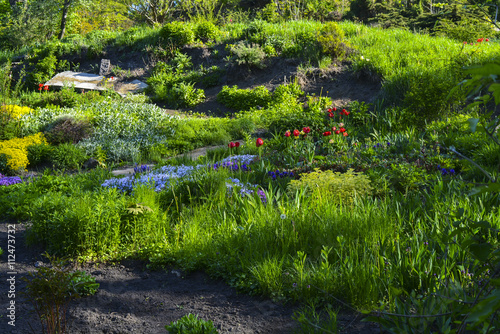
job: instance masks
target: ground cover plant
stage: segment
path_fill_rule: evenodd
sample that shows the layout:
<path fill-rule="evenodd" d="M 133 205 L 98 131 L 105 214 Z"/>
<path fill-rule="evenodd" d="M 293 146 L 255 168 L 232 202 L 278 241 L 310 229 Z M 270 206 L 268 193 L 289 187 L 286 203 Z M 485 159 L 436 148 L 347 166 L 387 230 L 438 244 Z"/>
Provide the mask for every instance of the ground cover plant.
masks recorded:
<path fill-rule="evenodd" d="M 221 71 L 194 66 L 184 47 L 206 47 L 226 54 L 228 67 L 240 63 L 245 71 L 256 71 L 272 57 L 293 58 L 314 67 L 328 57 L 335 67 L 346 63 L 359 78 L 382 81 L 380 94 L 374 105 L 355 100 L 340 106 L 326 94 L 306 95 L 297 78 L 272 90 L 260 85 L 250 88 L 222 85 L 215 95 L 219 103 L 232 110 L 229 117 L 209 117 L 203 114 L 171 115 L 156 105 L 97 95 L 79 103 L 49 104 L 37 102 L 23 107 L 15 88 L 8 88 L 0 120 L 0 209 L 9 219 L 29 222 L 28 243 L 41 243 L 50 254 L 88 260 L 144 259 L 155 269 L 173 265 L 188 271 L 203 270 L 244 292 L 304 306 L 294 317 L 304 331 L 338 331 L 336 317 L 346 306 L 369 315 L 369 319 L 390 332 L 493 332 L 498 329 L 499 230 L 500 226 L 498 183 L 500 156 L 497 107 L 500 103 L 498 83 L 498 43 L 486 35 L 472 43 L 395 29 L 389 30 L 349 22 L 329 23 L 301 20 L 277 23 L 255 20 L 249 23 L 230 22 L 224 25 L 173 22 L 157 28 L 138 28 L 120 33 L 94 32 L 86 36 L 97 55 L 110 45 L 145 48 L 151 40 L 159 43 L 149 55 L 158 57 L 148 82 L 153 101 L 162 101 L 174 107 L 193 106 L 203 101 L 201 90 L 212 86 L 201 78 Z M 36 72 L 29 80 L 44 81 L 64 53 L 65 40 L 46 48 L 33 49 Z M 165 327 L 172 332 L 191 325 L 213 333 L 212 324 L 191 314 Z M 177 154 L 208 145 L 223 145 L 194 160 Z M 110 170 L 119 164 L 136 164 L 134 175 L 115 177 Z M 97 161 L 98 168 L 82 173 L 65 173 L 61 170 L 79 171 L 90 157 Z M 26 174 L 28 168 L 45 164 L 53 167 L 33 178 Z M 36 83 L 34 94 L 55 97 Z M 65 98 L 73 102 L 74 91 Z"/>

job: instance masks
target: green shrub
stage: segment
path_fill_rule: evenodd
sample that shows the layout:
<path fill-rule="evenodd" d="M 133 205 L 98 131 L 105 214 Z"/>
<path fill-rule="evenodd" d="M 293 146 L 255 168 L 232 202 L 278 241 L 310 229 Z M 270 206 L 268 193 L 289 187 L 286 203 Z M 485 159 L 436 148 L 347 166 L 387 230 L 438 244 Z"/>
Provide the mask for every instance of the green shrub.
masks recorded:
<path fill-rule="evenodd" d="M 190 83 L 180 82 L 181 83 L 174 84 L 168 95 L 166 100 L 170 104 L 175 107 L 193 107 L 205 100 L 205 94 L 203 89 L 194 88 L 194 83 Z"/>
<path fill-rule="evenodd" d="M 46 127 L 44 134 L 48 142 L 53 145 L 58 145 L 64 143 L 70 143 L 75 144 L 81 141 L 82 139 L 87 138 L 92 134 L 92 128 L 91 124 L 87 121 L 83 120 L 77 120 L 71 117 L 60 117 Z"/>
<path fill-rule="evenodd" d="M 55 147 L 51 154 L 51 160 L 55 168 L 62 169 L 79 169 L 83 163 L 87 158 L 86 154 L 78 147 L 74 145 L 68 143 L 64 143 L 56 147 Z"/>
<path fill-rule="evenodd" d="M 347 49 L 347 45 L 344 39 L 344 34 L 343 30 L 339 27 L 337 23 L 333 22 L 327 22 L 321 29 L 317 37 L 317 39 L 321 46 L 324 54 L 331 56 L 332 59 L 342 58 L 346 53 Z"/>
<path fill-rule="evenodd" d="M 180 48 L 186 45 L 194 42 L 195 35 L 192 29 L 186 24 L 178 21 L 174 21 L 164 25 L 160 32 L 160 37 L 164 39 L 163 43 L 168 46 L 169 44 L 175 48 Z"/>
<path fill-rule="evenodd" d="M 189 313 L 180 319 L 174 322 L 171 322 L 170 325 L 164 326 L 170 334 L 217 334 L 217 331 L 213 325 L 212 321 L 206 321 L 197 317 L 199 316 Z"/>
<path fill-rule="evenodd" d="M 216 38 L 220 33 L 220 31 L 216 25 L 209 21 L 203 21 L 197 24 L 194 32 L 196 38 L 201 40 L 205 42 L 209 40 L 215 40 Z"/>
<path fill-rule="evenodd" d="M 57 62 L 56 55 L 50 54 L 37 63 L 33 72 L 31 75 L 32 83 L 35 84 L 41 84 L 46 82 L 52 78 L 55 74 Z"/>
<path fill-rule="evenodd" d="M 353 204 L 355 197 L 367 197 L 372 195 L 372 189 L 369 178 L 361 172 L 354 173 L 353 169 L 350 169 L 345 173 L 334 172 L 329 170 L 323 172 L 316 168 L 315 171 L 308 174 L 301 174 L 300 180 L 292 180 L 289 185 L 287 190 L 293 197 L 297 191 L 302 191 L 302 188 L 309 195 L 316 199 L 327 201 L 331 201 L 339 205 L 340 203 L 349 205 Z"/>
<path fill-rule="evenodd" d="M 264 61 L 266 57 L 266 54 L 258 44 L 248 44 L 244 42 L 238 42 L 237 44 L 231 47 L 231 51 L 235 56 L 235 60 L 237 64 L 242 65 L 246 65 L 250 68 L 253 67 L 262 69 L 266 67 Z"/>
<path fill-rule="evenodd" d="M 28 155 L 27 153 L 29 163 L 31 166 L 35 166 L 41 164 L 41 163 L 50 161 L 51 153 L 53 148 L 49 145 L 42 143 L 43 144 L 38 144 L 29 146 L 27 149 Z"/>
<path fill-rule="evenodd" d="M 46 255 L 51 263 L 51 267 L 40 267 L 36 273 L 29 273 L 30 280 L 26 279 L 27 283 L 26 291 L 24 293 L 33 304 L 36 312 L 40 319 L 44 333 L 67 333 L 68 327 L 66 317 L 69 303 L 85 294 L 95 294 L 99 285 L 95 283 L 95 278 L 88 276 L 83 272 L 71 272 L 67 261 L 62 260 Z"/>
<path fill-rule="evenodd" d="M 217 101 L 225 106 L 239 111 L 242 110 L 249 110 L 253 108 L 260 107 L 264 108 L 268 106 L 268 105 L 271 100 L 271 93 L 263 86 L 258 86 L 253 89 L 239 89 L 236 85 L 232 87 L 227 86 L 223 86 L 222 90 L 218 93 L 217 97 Z"/>

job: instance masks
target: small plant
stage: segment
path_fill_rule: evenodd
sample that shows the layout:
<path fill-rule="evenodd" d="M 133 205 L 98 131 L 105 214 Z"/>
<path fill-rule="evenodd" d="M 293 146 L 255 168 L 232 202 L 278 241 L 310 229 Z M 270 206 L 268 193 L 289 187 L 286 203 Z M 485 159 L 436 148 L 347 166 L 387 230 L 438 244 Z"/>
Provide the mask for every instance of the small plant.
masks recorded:
<path fill-rule="evenodd" d="M 75 299 L 79 298 L 83 295 L 90 295 L 96 292 L 99 285 L 95 283 L 95 279 L 87 275 L 83 272 L 72 272 L 67 260 L 63 260 L 46 254 L 45 255 L 50 261 L 51 265 L 47 267 L 40 267 L 36 273 L 29 273 L 29 279 L 26 278 L 27 286 L 24 293 L 28 299 L 33 303 L 35 310 L 42 324 L 42 332 L 50 334 L 60 334 L 69 332 L 69 327 L 67 323 L 67 314 L 70 302 Z"/>
<path fill-rule="evenodd" d="M 165 24 L 160 32 L 160 36 L 164 39 L 165 44 L 170 45 L 176 48 L 180 48 L 185 45 L 193 43 L 195 35 L 191 28 L 187 25 L 181 22 L 176 21 Z"/>
<path fill-rule="evenodd" d="M 86 154 L 78 147 L 72 144 L 64 143 L 56 147 L 55 147 L 51 155 L 51 160 L 55 167 L 59 169 L 76 169 L 80 168 L 82 164 L 87 158 Z"/>
<path fill-rule="evenodd" d="M 333 59 L 342 58 L 346 54 L 347 50 L 347 45 L 344 40 L 344 34 L 343 30 L 339 27 L 337 23 L 333 22 L 329 22 L 323 26 L 320 31 L 317 38 L 318 42 L 321 44 L 323 53 L 330 56 Z"/>
<path fill-rule="evenodd" d="M 215 40 L 216 38 L 220 33 L 219 29 L 216 25 L 209 21 L 202 21 L 196 26 L 195 31 L 195 37 L 199 39 L 204 42 L 208 41 L 209 40 Z"/>
<path fill-rule="evenodd" d="M 236 85 L 232 87 L 224 86 L 217 96 L 217 101 L 222 104 L 230 108 L 237 110 L 249 110 L 252 108 L 260 107 L 265 109 L 271 100 L 271 94 L 265 86 L 258 86 L 253 89 L 239 89 Z"/>
<path fill-rule="evenodd" d="M 257 68 L 262 69 L 266 67 L 264 61 L 266 57 L 266 54 L 258 44 L 252 44 L 248 45 L 243 42 L 239 42 L 231 48 L 231 52 L 235 55 L 236 59 L 235 60 L 237 64 L 242 65 L 246 65 L 250 68 L 254 67 Z"/>
<path fill-rule="evenodd" d="M 346 173 L 333 172 L 329 170 L 323 172 L 316 168 L 314 172 L 307 174 L 301 174 L 301 180 L 292 180 L 288 187 L 288 191 L 292 196 L 299 190 L 305 188 L 306 192 L 316 198 L 326 200 L 331 200 L 338 204 L 353 204 L 355 197 L 366 197 L 371 196 L 372 192 L 370 181 L 362 172 L 354 173 L 353 169 L 349 169 Z"/>
<path fill-rule="evenodd" d="M 180 319 L 165 326 L 166 330 L 171 334 L 217 334 L 218 332 L 215 328 L 212 321 L 208 321 L 201 319 L 196 315 L 189 313 Z"/>
<path fill-rule="evenodd" d="M 65 143 L 71 143 L 75 144 L 85 138 L 89 137 L 92 131 L 92 128 L 89 122 L 82 120 L 77 120 L 73 118 L 69 117 L 64 117 L 57 119 L 46 127 L 45 135 L 48 142 L 54 145 Z"/>

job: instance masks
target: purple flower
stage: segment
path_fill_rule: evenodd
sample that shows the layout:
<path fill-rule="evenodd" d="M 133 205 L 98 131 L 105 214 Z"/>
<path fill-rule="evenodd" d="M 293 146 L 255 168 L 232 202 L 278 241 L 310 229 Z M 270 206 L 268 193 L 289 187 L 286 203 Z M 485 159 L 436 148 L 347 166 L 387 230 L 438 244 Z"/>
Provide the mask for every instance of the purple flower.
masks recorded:
<path fill-rule="evenodd" d="M 21 178 L 16 176 L 11 177 L 7 177 L 2 175 L 0 178 L 0 186 L 7 186 L 17 184 L 22 182 Z"/>

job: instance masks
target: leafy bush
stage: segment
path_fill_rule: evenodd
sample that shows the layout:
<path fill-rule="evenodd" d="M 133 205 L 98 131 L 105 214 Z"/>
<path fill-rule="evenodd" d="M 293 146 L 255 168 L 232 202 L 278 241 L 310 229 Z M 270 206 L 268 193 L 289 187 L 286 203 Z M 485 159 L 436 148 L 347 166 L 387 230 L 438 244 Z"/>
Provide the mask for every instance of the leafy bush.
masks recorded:
<path fill-rule="evenodd" d="M 160 37 L 164 39 L 163 44 L 172 46 L 175 48 L 180 48 L 185 45 L 193 43 L 195 35 L 192 29 L 186 24 L 178 21 L 174 21 L 164 25 L 160 32 Z"/>
<path fill-rule="evenodd" d="M 51 54 L 39 61 L 36 65 L 34 71 L 30 74 L 31 84 L 40 84 L 44 83 L 52 78 L 55 74 L 57 62 L 57 58 L 55 55 Z"/>
<path fill-rule="evenodd" d="M 271 94 L 265 86 L 258 86 L 253 89 L 239 89 L 236 85 L 232 87 L 227 86 L 223 86 L 222 90 L 217 94 L 217 101 L 222 104 L 228 107 L 239 111 L 242 110 L 249 110 L 253 108 L 260 107 L 264 108 L 268 105 L 271 100 Z"/>
<path fill-rule="evenodd" d="M 88 121 L 84 120 L 77 120 L 71 117 L 62 117 L 57 119 L 52 123 L 47 126 L 45 130 L 45 135 L 48 142 L 53 145 L 58 145 L 64 143 L 70 143 L 75 144 L 81 141 L 82 139 L 87 138 L 91 135 L 92 131 L 92 126 Z"/>
<path fill-rule="evenodd" d="M 216 25 L 209 21 L 202 21 L 197 24 L 197 25 L 194 32 L 195 33 L 195 37 L 205 42 L 209 40 L 215 40 L 216 38 L 220 33 L 220 31 Z"/>
<path fill-rule="evenodd" d="M 41 322 L 44 333 L 67 333 L 68 328 L 66 319 L 69 303 L 74 299 L 80 298 L 84 294 L 91 294 L 95 293 L 99 285 L 95 283 L 95 278 L 88 276 L 83 272 L 70 272 L 70 266 L 65 261 L 46 255 L 51 263 L 51 267 L 42 267 L 38 269 L 36 273 L 29 273 L 30 280 L 26 279 L 27 283 L 26 291 L 24 293 L 33 304 L 36 312 Z"/>
<path fill-rule="evenodd" d="M 253 67 L 262 69 L 266 67 L 264 61 L 266 57 L 266 54 L 258 44 L 247 44 L 243 42 L 238 42 L 237 44 L 231 47 L 231 51 L 235 56 L 235 60 L 237 64 L 242 65 L 242 64 L 246 65 L 250 68 Z"/>
<path fill-rule="evenodd" d="M 59 169 L 79 169 L 87 157 L 82 149 L 74 145 L 68 143 L 64 143 L 56 147 L 55 147 L 51 154 L 51 160 L 55 167 Z"/>
<path fill-rule="evenodd" d="M 34 166 L 41 164 L 41 163 L 50 161 L 51 153 L 53 148 L 51 146 L 44 143 L 40 143 L 42 144 L 37 144 L 28 146 L 27 151 L 27 156 L 29 163 L 29 165 Z"/>
<path fill-rule="evenodd" d="M 330 200 L 337 204 L 345 204 L 349 205 L 353 204 L 355 197 L 367 197 L 372 195 L 372 189 L 369 178 L 361 172 L 354 173 L 353 169 L 349 169 L 346 173 L 334 172 L 328 170 L 323 172 L 316 168 L 315 171 L 308 174 L 301 174 L 300 180 L 292 180 L 289 185 L 287 191 L 293 196 L 298 192 L 304 190 L 306 193 L 314 198 L 326 201 Z"/>
<path fill-rule="evenodd" d="M 170 324 L 165 326 L 170 334 L 217 334 L 217 331 L 213 325 L 212 321 L 206 321 L 197 317 L 199 316 L 189 313 L 180 319 Z"/>
<path fill-rule="evenodd" d="M 321 29 L 317 38 L 322 48 L 323 53 L 332 57 L 332 59 L 342 58 L 346 54 L 347 50 L 347 45 L 344 39 L 344 33 L 343 31 L 336 22 L 327 22 Z"/>

